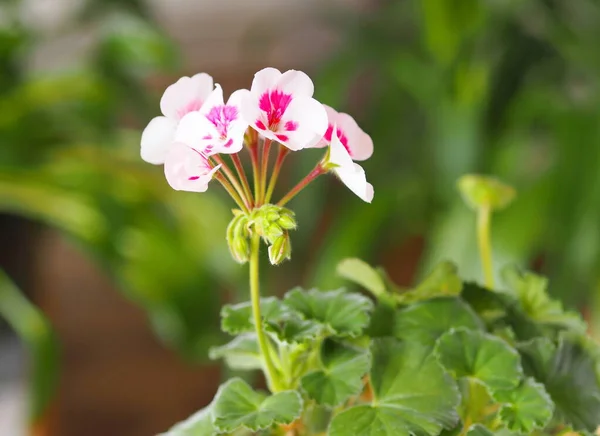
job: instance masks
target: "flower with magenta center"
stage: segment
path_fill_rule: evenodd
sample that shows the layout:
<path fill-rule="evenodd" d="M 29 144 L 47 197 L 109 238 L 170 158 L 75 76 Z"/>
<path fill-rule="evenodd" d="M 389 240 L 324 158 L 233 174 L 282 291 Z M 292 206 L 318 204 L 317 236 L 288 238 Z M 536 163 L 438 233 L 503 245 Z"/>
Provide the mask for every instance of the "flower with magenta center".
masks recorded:
<path fill-rule="evenodd" d="M 175 132 L 181 119 L 189 113 L 195 112 L 201 109 L 204 103 L 213 90 L 213 78 L 204 72 L 190 77 L 183 77 L 166 89 L 160 101 L 160 107 L 163 115 L 153 118 L 142 133 L 141 144 L 141 156 L 143 160 L 152 164 L 163 164 L 168 151 L 174 141 Z"/>
<path fill-rule="evenodd" d="M 317 100 L 313 99 L 314 87 L 310 78 L 303 72 L 292 70 L 282 73 L 274 68 L 266 68 L 256 73 L 250 91 L 244 91 L 241 104 L 243 115 L 249 123 L 264 137 L 277 142 L 294 151 L 311 146 L 318 142 L 327 129 L 327 114 L 323 106 Z"/>
<path fill-rule="evenodd" d="M 201 151 L 208 156 L 219 153 L 228 154 L 237 153 L 243 149 L 244 136 L 249 124 L 242 118 L 239 105 L 242 94 L 242 90 L 233 93 L 225 105 L 221 86 L 217 84 L 214 90 L 208 97 L 199 111 L 189 113 L 182 118 L 175 134 L 175 141 L 180 142 Z"/>

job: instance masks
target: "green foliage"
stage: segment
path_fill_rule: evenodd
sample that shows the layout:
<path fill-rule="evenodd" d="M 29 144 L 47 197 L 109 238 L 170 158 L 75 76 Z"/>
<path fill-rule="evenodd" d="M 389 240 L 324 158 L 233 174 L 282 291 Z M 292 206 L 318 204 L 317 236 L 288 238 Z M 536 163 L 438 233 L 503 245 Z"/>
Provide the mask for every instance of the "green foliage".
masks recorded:
<path fill-rule="evenodd" d="M 199 411 L 184 421 L 176 425 L 161 436 L 212 436 L 218 433 L 217 432 L 213 424 L 212 411 L 212 405 L 209 406 Z"/>
<path fill-rule="evenodd" d="M 483 328 L 481 321 L 468 305 L 458 298 L 439 298 L 414 304 L 397 311 L 394 326 L 394 335 L 400 339 L 413 341 L 433 347 L 440 336 L 451 329 L 463 327 L 477 330 Z"/>
<path fill-rule="evenodd" d="M 287 294 L 284 299 L 285 305 L 294 310 L 304 318 L 321 324 L 328 334 L 343 336 L 358 336 L 369 323 L 369 313 L 373 310 L 373 305 L 369 299 L 358 294 L 349 294 L 342 289 L 324 292 L 314 289 L 307 291 L 300 289 L 294 289 Z"/>
<path fill-rule="evenodd" d="M 348 345 L 326 340 L 323 345 L 320 354 L 321 368 L 308 373 L 301 379 L 301 386 L 308 396 L 319 404 L 334 407 L 342 404 L 351 397 L 359 394 L 363 388 L 363 376 L 369 371 L 370 363 L 370 356 L 367 350 L 357 349 Z"/>
<path fill-rule="evenodd" d="M 253 391 L 246 383 L 236 379 L 222 386 L 211 407 L 210 418 L 203 416 L 195 421 L 214 425 L 218 431 L 234 432 L 244 428 L 275 436 L 287 431 L 299 431 L 308 436 L 325 433 L 330 436 L 438 436 L 484 436 L 551 435 L 568 428 L 591 433 L 600 423 L 600 355 L 598 346 L 582 335 L 580 322 L 562 322 L 562 309 L 546 293 L 544 280 L 530 273 L 509 278 L 510 291 L 490 290 L 459 280 L 455 267 L 445 262 L 434 270 L 430 277 L 412 290 L 416 298 L 407 301 L 399 297 L 407 293 L 388 281 L 385 274 L 354 258 L 344 261 L 338 270 L 342 275 L 368 288 L 377 298 L 376 304 L 360 294 L 340 289 L 332 291 L 292 289 L 280 299 L 269 297 L 261 300 L 263 326 L 281 390 L 271 396 Z M 230 342 L 211 351 L 211 358 L 223 358 L 232 369 L 264 370 L 255 335 L 250 303 L 225 306 L 222 312 L 224 330 L 237 336 Z M 386 325 L 375 328 L 379 315 Z"/>
<path fill-rule="evenodd" d="M 218 391 L 212 408 L 213 412 L 213 422 L 216 429 L 222 432 L 230 432 L 241 427 L 255 431 L 270 427 L 274 424 L 289 424 L 301 415 L 302 409 L 302 399 L 298 393 L 294 391 L 279 392 L 269 396 L 254 390 L 243 380 L 237 378 L 227 381 Z"/>
<path fill-rule="evenodd" d="M 438 360 L 443 366 L 448 371 L 456 378 L 468 377 L 474 379 L 488 387 L 492 392 L 505 389 L 513 389 L 518 385 L 522 375 L 518 352 L 501 339 L 486 333 L 461 329 L 457 330 L 453 329 L 441 336 L 437 342 L 434 352 Z"/>
<path fill-rule="evenodd" d="M 436 435 L 444 428 L 451 428 L 458 419 L 456 410 L 459 400 L 459 393 L 455 383 L 443 371 L 425 347 L 415 343 L 401 343 L 393 338 L 374 340 L 372 346 L 373 361 L 370 378 L 373 391 L 373 404 L 354 406 L 334 417 L 329 434 L 333 436 L 348 435 L 404 435 L 419 434 Z"/>
<path fill-rule="evenodd" d="M 530 434 L 536 429 L 542 429 L 549 423 L 553 415 L 554 404 L 542 384 L 537 383 L 529 378 L 524 381 L 515 389 L 503 391 L 496 391 L 493 396 L 498 402 L 503 403 L 498 416 L 508 429 L 512 431 L 524 434 Z"/>

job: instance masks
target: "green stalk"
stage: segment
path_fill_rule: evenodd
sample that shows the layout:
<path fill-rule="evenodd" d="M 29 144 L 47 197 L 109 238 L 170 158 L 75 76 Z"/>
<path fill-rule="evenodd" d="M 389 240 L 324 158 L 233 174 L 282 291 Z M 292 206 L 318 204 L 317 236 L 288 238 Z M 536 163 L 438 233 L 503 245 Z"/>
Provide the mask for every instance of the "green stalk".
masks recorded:
<path fill-rule="evenodd" d="M 484 277 L 484 284 L 490 289 L 494 287 L 493 267 L 490 232 L 491 208 L 487 206 L 478 208 L 477 217 L 477 232 L 479 251 Z"/>
<path fill-rule="evenodd" d="M 249 265 L 250 265 L 250 287 L 252 310 L 257 338 L 261 354 L 264 359 L 267 379 L 271 392 L 277 392 L 281 390 L 279 374 L 274 365 L 267 340 L 263 329 L 262 318 L 260 308 L 260 293 L 259 270 L 259 258 L 260 236 L 257 232 L 253 232 L 251 240 L 251 249 Z"/>

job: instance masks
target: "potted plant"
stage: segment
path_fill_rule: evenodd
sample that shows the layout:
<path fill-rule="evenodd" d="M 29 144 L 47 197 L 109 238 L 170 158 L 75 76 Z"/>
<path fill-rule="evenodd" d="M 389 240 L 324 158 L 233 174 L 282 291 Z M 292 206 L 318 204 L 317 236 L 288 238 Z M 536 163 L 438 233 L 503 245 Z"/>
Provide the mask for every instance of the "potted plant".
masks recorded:
<path fill-rule="evenodd" d="M 266 68 L 256 74 L 250 90 L 236 90 L 225 103 L 222 89 L 205 73 L 183 78 L 166 89 L 160 104 L 163 115 L 152 120 L 142 135 L 141 157 L 152 164 L 164 164 L 166 179 L 174 189 L 204 193 L 215 178 L 238 204 L 226 234 L 231 255 L 237 262 L 249 265 L 250 301 L 223 307 L 221 328 L 234 339 L 210 351 L 211 358 L 222 359 L 234 370 L 262 370 L 269 392 L 256 391 L 244 378 L 235 377 L 222 384 L 211 404 L 164 434 L 168 436 L 201 436 L 231 434 L 356 436 L 360 435 L 544 435 L 591 434 L 600 424 L 600 378 L 598 348 L 587 336 L 584 321 L 547 295 L 545 278 L 510 267 L 504 270 L 502 284 L 497 284 L 491 267 L 490 222 L 493 211 L 508 206 L 515 194 L 510 187 L 493 178 L 465 175 L 458 184 L 467 203 L 477 211 L 477 232 L 485 285 L 462 281 L 454 264 L 442 263 L 418 286 L 405 290 L 390 282 L 385 273 L 357 259 L 345 259 L 337 271 L 369 292 L 370 296 L 344 290 L 293 289 L 280 298 L 261 298 L 259 268 L 261 247 L 265 244 L 273 266 L 291 258 L 291 232 L 297 227 L 294 212 L 286 207 L 289 201 L 320 175 L 332 172 L 366 203 L 373 199 L 373 187 L 367 182 L 364 170 L 353 161 L 368 159 L 373 151 L 372 141 L 351 118 L 313 100 L 313 83 L 304 73 Z M 325 154 L 312 171 L 276 203 L 271 200 L 282 167 L 291 150 L 325 147 Z M 253 174 L 252 189 L 239 153 L 248 152 Z M 277 156 L 269 178 L 269 155 L 274 143 L 279 143 Z"/>

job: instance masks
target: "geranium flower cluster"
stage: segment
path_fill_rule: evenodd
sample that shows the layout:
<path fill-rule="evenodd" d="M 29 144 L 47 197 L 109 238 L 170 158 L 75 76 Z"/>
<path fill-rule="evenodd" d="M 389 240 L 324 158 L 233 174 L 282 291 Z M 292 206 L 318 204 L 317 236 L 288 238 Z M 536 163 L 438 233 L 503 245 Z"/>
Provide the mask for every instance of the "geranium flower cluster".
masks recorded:
<path fill-rule="evenodd" d="M 282 73 L 274 68 L 266 68 L 256 73 L 250 90 L 236 90 L 225 102 L 221 86 L 214 83 L 212 77 L 204 73 L 182 78 L 167 88 L 160 102 L 161 115 L 151 120 L 141 136 L 141 157 L 151 164 L 163 164 L 167 182 L 176 190 L 204 192 L 213 178 L 221 182 L 241 208 L 246 213 L 269 202 L 285 157 L 291 151 L 317 147 L 328 147 L 326 154 L 311 173 L 277 203 L 282 206 L 319 175 L 332 171 L 357 195 L 366 202 L 372 202 L 374 188 L 367 181 L 363 168 L 355 162 L 368 159 L 373 153 L 373 143 L 369 135 L 363 132 L 352 117 L 322 104 L 313 98 L 314 84 L 304 72 L 292 70 Z M 245 147 L 248 151 L 252 162 L 255 189 L 253 194 L 238 155 Z M 269 153 L 273 143 L 279 143 L 280 150 L 273 168 L 270 183 L 267 187 Z M 238 175 L 225 162 L 222 155 L 230 155 Z"/>

